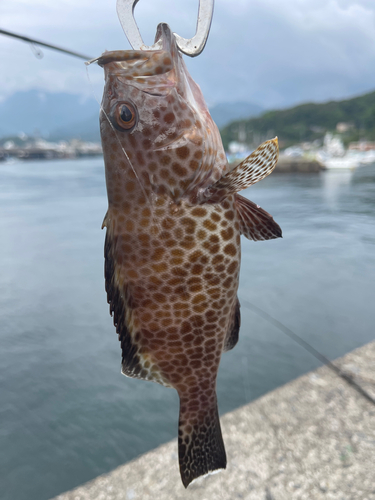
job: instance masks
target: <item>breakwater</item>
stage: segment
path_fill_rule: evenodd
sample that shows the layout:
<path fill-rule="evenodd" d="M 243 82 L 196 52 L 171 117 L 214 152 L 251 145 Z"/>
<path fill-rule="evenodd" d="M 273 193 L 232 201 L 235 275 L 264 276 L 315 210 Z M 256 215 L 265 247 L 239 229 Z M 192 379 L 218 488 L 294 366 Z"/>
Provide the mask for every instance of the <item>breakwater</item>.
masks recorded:
<path fill-rule="evenodd" d="M 296 379 L 247 405 L 224 416 L 221 421 L 228 458 L 227 469 L 209 477 L 197 479 L 186 491 L 181 484 L 178 471 L 176 441 L 165 444 L 133 461 L 76 489 L 56 497 L 55 500 L 171 500 L 199 499 L 204 500 L 238 498 L 249 500 L 336 499 L 370 500 L 375 498 L 375 406 L 342 378 L 325 366 Z M 375 341 L 350 353 L 335 362 L 336 366 L 371 397 L 375 400 Z"/>

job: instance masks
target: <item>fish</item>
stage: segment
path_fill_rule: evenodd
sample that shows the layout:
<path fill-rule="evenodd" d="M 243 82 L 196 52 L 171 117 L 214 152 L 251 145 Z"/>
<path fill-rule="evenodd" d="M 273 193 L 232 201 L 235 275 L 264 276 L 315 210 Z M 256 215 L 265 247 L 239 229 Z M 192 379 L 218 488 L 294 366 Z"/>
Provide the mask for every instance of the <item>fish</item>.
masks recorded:
<path fill-rule="evenodd" d="M 104 68 L 105 82 L 100 115 L 100 126 L 109 207 L 102 225 L 106 228 L 105 247 L 105 286 L 110 310 L 122 350 L 122 373 L 129 377 L 155 382 L 177 390 L 180 401 L 178 432 L 178 454 L 181 479 L 185 489 L 194 479 L 214 471 L 226 468 L 227 460 L 220 424 L 216 391 L 216 379 L 222 353 L 231 349 L 238 343 L 240 324 L 240 305 L 237 295 L 240 267 L 240 236 L 257 241 L 282 237 L 281 229 L 270 214 L 237 193 L 271 174 L 278 160 L 278 138 L 265 142 L 235 168 L 229 166 L 218 129 L 210 115 L 200 88 L 190 76 L 169 26 L 162 22 L 157 29 L 156 41 L 161 41 L 161 50 L 124 50 L 105 52 L 95 61 Z"/>

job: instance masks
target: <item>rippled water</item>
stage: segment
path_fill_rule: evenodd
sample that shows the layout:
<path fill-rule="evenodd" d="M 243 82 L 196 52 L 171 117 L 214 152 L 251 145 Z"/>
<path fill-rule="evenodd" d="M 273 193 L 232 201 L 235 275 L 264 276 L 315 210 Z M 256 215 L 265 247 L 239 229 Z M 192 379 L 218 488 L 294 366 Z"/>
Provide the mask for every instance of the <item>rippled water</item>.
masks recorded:
<path fill-rule="evenodd" d="M 125 378 L 120 373 L 120 349 L 106 302 L 103 278 L 103 250 L 104 232 L 99 229 L 106 210 L 103 159 L 0 164 L 0 341 L 0 417 L 0 479 L 2 500 L 45 500 L 103 473 L 176 436 L 177 432 L 178 402 L 175 392 L 158 385 Z M 242 301 L 242 327 L 238 347 L 223 356 L 218 381 L 218 395 L 221 414 L 229 411 L 317 366 L 317 361 L 273 326 L 246 308 L 246 301 L 257 305 L 281 321 L 330 358 L 335 358 L 374 339 L 375 307 L 375 166 L 351 172 L 325 172 L 321 174 L 273 175 L 247 191 L 245 195 L 273 214 L 283 230 L 284 239 L 254 243 L 243 239 L 243 255 L 240 294 Z"/>

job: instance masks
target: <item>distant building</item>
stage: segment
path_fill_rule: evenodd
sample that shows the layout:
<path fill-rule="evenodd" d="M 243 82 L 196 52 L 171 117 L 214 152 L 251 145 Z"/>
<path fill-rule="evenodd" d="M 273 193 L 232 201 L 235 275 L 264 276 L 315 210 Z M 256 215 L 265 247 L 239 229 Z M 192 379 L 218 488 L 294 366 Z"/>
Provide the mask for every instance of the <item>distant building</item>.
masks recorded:
<path fill-rule="evenodd" d="M 344 155 L 345 153 L 345 149 L 343 144 L 340 138 L 339 137 L 335 137 L 332 133 L 327 132 L 324 138 L 323 147 L 326 153 L 333 156 L 337 156 L 339 157 Z"/>
<path fill-rule="evenodd" d="M 49 142 L 41 138 L 26 138 L 18 145 L 15 140 L 6 140 L 2 145 L 0 140 L 0 159 L 5 159 L 11 157 L 19 158 L 23 160 L 32 159 L 74 158 L 84 156 L 94 156 L 102 154 L 102 148 L 101 143 L 85 142 L 75 139 L 69 141 Z"/>
<path fill-rule="evenodd" d="M 362 141 L 358 142 L 351 142 L 349 145 L 348 149 L 351 150 L 362 151 L 366 151 L 375 150 L 375 142 L 365 141 Z"/>
<path fill-rule="evenodd" d="M 233 141 L 229 143 L 228 147 L 229 153 L 234 154 L 242 153 L 246 153 L 248 149 L 249 149 L 247 145 L 243 143 L 235 141 Z"/>
<path fill-rule="evenodd" d="M 339 122 L 336 126 L 336 131 L 339 133 L 344 133 L 354 128 L 354 127 L 353 123 L 343 122 Z"/>

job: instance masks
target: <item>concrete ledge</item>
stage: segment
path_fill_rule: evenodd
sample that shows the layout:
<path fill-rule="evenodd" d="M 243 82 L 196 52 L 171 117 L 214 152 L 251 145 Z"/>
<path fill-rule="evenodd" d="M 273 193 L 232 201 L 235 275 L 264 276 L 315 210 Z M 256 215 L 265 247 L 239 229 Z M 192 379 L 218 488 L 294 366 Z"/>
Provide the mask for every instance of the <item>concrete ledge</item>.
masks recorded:
<path fill-rule="evenodd" d="M 274 171 L 274 173 L 289 173 L 293 172 L 306 173 L 316 173 L 326 169 L 321 163 L 316 160 L 303 158 L 299 157 L 296 158 L 284 156 L 280 156 L 278 162 Z"/>
<path fill-rule="evenodd" d="M 168 443 L 74 490 L 58 496 L 55 500 L 171 500 L 190 499 L 209 500 L 220 499 L 279 500 L 303 499 L 310 500 L 375 500 L 375 406 L 325 366 L 297 379 L 251 403 L 221 418 L 228 459 L 227 470 L 206 478 L 201 478 L 186 490 L 182 486 L 178 470 L 176 441 Z M 375 341 L 352 352 L 335 362 L 352 376 L 375 399 Z"/>

